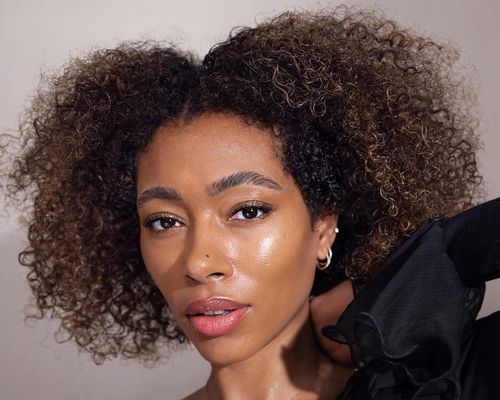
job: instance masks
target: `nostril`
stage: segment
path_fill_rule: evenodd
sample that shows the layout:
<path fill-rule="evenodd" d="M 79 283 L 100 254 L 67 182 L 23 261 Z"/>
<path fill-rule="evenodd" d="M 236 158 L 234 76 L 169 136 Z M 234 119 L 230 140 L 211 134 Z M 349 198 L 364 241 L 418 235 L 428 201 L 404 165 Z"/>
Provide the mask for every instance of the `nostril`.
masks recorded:
<path fill-rule="evenodd" d="M 219 278 L 223 277 L 225 275 L 221 272 L 214 272 L 216 273 L 212 273 L 208 276 Z"/>

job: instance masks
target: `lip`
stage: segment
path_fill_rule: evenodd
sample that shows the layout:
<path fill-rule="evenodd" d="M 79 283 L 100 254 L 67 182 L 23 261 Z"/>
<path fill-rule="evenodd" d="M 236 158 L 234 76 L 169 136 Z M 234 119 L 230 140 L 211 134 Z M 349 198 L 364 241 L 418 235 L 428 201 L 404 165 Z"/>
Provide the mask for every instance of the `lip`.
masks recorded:
<path fill-rule="evenodd" d="M 192 328 L 200 334 L 209 337 L 215 337 L 227 334 L 235 329 L 246 316 L 250 308 L 249 306 L 229 299 L 221 298 L 209 298 L 211 299 L 197 300 L 189 303 L 185 313 L 189 321 Z M 218 311 L 225 311 L 225 314 L 209 316 L 203 314 Z"/>

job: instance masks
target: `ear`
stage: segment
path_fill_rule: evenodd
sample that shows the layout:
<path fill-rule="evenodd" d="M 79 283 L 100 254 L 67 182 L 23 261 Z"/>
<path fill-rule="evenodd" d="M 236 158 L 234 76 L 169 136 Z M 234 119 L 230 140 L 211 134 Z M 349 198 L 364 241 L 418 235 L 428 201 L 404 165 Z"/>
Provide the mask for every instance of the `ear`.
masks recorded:
<path fill-rule="evenodd" d="M 317 258 L 321 259 L 325 259 L 327 255 L 328 249 L 332 246 L 336 236 L 335 230 L 337 226 L 339 211 L 338 213 L 338 209 L 332 214 L 321 217 L 318 217 L 314 225 L 314 229 L 318 236 L 318 251 Z"/>

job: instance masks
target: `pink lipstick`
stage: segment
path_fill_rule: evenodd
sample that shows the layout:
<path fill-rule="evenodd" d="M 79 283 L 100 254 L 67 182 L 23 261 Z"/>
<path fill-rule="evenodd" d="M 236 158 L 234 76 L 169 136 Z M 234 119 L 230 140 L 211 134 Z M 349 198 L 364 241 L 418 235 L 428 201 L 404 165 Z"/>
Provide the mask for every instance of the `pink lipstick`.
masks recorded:
<path fill-rule="evenodd" d="M 228 333 L 235 329 L 245 317 L 249 310 L 249 306 L 228 299 L 220 298 L 212 298 L 205 300 L 196 300 L 190 303 L 187 308 L 185 313 L 189 320 L 192 327 L 200 334 L 211 337 L 217 337 Z"/>

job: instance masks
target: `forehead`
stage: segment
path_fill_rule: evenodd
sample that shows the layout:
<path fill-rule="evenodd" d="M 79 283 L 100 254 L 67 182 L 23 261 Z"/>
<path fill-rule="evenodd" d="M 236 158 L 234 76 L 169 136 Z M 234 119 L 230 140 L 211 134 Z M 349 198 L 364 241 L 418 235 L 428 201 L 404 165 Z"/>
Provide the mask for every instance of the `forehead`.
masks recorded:
<path fill-rule="evenodd" d="M 235 172 L 249 170 L 276 177 L 286 178 L 278 152 L 278 148 L 268 131 L 253 125 L 249 125 L 236 116 L 217 114 L 207 114 L 195 118 L 188 122 L 177 122 L 168 124 L 159 128 L 147 148 L 138 154 L 138 163 L 137 176 L 138 188 L 149 185 L 161 183 L 165 180 L 172 184 L 172 179 L 184 181 L 192 179 L 210 181 Z"/>

